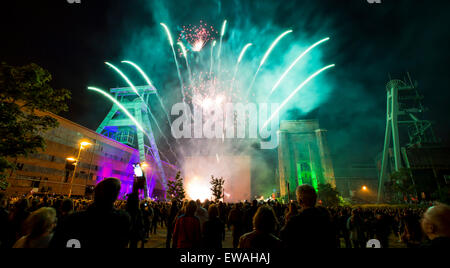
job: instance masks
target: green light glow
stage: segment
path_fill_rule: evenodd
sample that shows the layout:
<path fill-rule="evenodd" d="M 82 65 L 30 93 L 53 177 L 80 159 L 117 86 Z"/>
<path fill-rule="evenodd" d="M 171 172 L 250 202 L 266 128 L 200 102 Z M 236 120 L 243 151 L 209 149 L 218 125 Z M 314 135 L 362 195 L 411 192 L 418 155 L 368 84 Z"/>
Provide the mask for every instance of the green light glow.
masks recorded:
<path fill-rule="evenodd" d="M 335 67 L 335 64 L 331 64 L 319 70 L 313 74 L 304 81 L 289 95 L 269 118 L 264 124 L 262 128 L 260 129 L 264 129 L 273 119 L 288 102 L 300 91 L 303 87 L 309 83 L 309 81 L 310 81 L 321 73 L 328 69 Z"/>
<path fill-rule="evenodd" d="M 121 109 L 133 122 L 139 130 L 146 134 L 148 136 L 144 129 L 141 125 L 129 112 L 124 106 L 113 97 L 104 91 L 98 88 L 94 87 L 88 87 L 88 89 L 100 93 L 109 99 Z"/>
<path fill-rule="evenodd" d="M 329 40 L 331 38 L 327 37 L 317 42 L 311 46 L 306 50 L 298 57 L 294 61 L 282 75 L 273 87 L 270 93 L 271 94 L 274 92 L 285 77 L 298 62 L 301 59 L 314 48 L 322 43 L 323 43 Z M 270 98 L 270 95 L 269 96 Z"/>
<path fill-rule="evenodd" d="M 105 64 L 106 64 L 114 69 L 127 83 L 140 98 L 140 95 L 135 87 L 125 74 L 119 69 L 112 64 L 108 62 L 105 62 Z"/>
<path fill-rule="evenodd" d="M 301 164 L 299 163 L 297 163 L 297 167 L 298 181 L 298 185 L 302 185 L 303 184 L 302 175 L 303 175 L 302 173 Z"/>
<path fill-rule="evenodd" d="M 142 76 L 145 80 L 149 86 L 154 87 L 150 79 L 149 78 L 141 68 L 136 64 L 130 61 L 122 61 L 122 63 L 126 63 L 132 65 Z"/>

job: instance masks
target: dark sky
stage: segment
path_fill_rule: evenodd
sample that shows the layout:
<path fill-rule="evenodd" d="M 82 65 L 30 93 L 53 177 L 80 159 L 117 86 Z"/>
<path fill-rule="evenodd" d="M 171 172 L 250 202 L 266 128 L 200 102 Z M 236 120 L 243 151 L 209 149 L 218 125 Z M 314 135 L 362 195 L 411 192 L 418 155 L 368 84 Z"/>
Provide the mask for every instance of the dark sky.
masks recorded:
<path fill-rule="evenodd" d="M 290 0 L 276 1 L 226 0 L 170 1 L 160 10 L 161 1 L 81 0 L 81 4 L 70 4 L 65 0 L 50 0 L 30 1 L 17 0 L 13 1 L 0 1 L 0 23 L 1 27 L 0 60 L 13 65 L 21 65 L 34 62 L 49 70 L 53 77 L 53 86 L 67 88 L 72 91 L 73 97 L 70 103 L 70 111 L 62 116 L 94 130 L 109 110 L 111 104 L 86 90 L 87 85 L 98 85 L 105 88 L 125 85 L 103 64 L 105 60 L 117 62 L 130 55 L 138 35 L 144 33 L 153 34 L 159 18 L 168 18 L 172 26 L 191 23 L 202 19 L 219 26 L 223 19 L 244 22 L 258 27 L 293 28 L 308 38 L 326 34 L 332 35 L 333 43 L 324 47 L 322 52 L 338 66 L 327 78 L 333 89 L 322 104 L 309 115 L 299 115 L 299 117 L 318 116 L 322 127 L 329 130 L 330 147 L 336 159 L 342 158 L 349 162 L 370 162 L 382 148 L 385 123 L 385 87 L 389 73 L 395 78 L 403 78 L 406 71 L 410 72 L 414 80 L 418 80 L 420 92 L 425 96 L 424 103 L 430 110 L 424 116 L 434 122 L 437 135 L 448 145 L 450 134 L 449 75 L 450 51 L 450 1 L 400 0 L 382 0 L 383 4 L 368 4 L 366 0 Z M 157 81 L 166 81 L 154 66 L 143 64 L 157 74 Z M 170 54 L 166 54 L 167 60 L 170 64 Z M 160 35 L 161 42 L 167 42 Z"/>

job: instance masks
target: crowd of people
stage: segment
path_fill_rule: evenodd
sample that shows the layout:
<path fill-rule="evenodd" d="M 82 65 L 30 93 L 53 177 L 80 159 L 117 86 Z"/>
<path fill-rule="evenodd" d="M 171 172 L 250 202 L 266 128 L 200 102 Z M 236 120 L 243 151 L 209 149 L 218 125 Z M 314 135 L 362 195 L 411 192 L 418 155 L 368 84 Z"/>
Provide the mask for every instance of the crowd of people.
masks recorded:
<path fill-rule="evenodd" d="M 276 201 L 262 202 L 257 201 L 231 204 L 220 202 L 201 201 L 167 202 L 154 202 L 140 199 L 137 193 L 128 194 L 127 200 L 117 200 L 121 185 L 119 179 L 109 178 L 99 183 L 94 189 L 94 200 L 78 199 L 70 199 L 62 197 L 6 197 L 0 192 L 0 248 L 62 248 L 79 246 L 85 248 L 103 247 L 108 248 L 133 248 L 144 247 L 146 242 L 156 233 L 157 229 L 165 227 L 167 248 L 222 248 L 227 230 L 231 231 L 232 244 L 234 248 L 268 249 L 287 248 L 365 248 L 369 240 L 377 239 L 383 248 L 388 248 L 393 238 L 409 248 L 429 247 L 434 248 L 450 248 L 450 206 L 438 204 L 429 208 L 408 208 L 378 207 L 374 208 L 326 207 L 316 206 L 317 196 L 315 189 L 308 185 L 300 185 L 297 190 L 297 200 L 288 204 L 282 204 Z"/>

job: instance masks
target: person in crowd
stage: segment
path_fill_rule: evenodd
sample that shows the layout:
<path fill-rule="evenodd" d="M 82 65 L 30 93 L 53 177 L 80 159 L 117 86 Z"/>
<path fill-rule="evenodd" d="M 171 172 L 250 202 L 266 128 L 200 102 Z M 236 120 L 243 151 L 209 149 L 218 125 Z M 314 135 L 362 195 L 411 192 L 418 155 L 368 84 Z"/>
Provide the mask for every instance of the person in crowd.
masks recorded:
<path fill-rule="evenodd" d="M 150 231 L 151 234 L 156 234 L 157 230 L 158 222 L 159 222 L 161 217 L 160 212 L 160 208 L 159 210 L 158 204 L 154 203 L 153 204 L 152 208 L 153 214 L 153 216 Z"/>
<path fill-rule="evenodd" d="M 289 209 L 285 216 L 285 220 L 286 222 L 290 220 L 289 219 L 293 217 L 294 216 L 298 215 L 298 209 L 297 205 L 293 202 L 292 201 L 289 205 Z"/>
<path fill-rule="evenodd" d="M 53 238 L 52 243 L 52 247 L 67 248 L 69 240 L 76 239 L 82 248 L 124 248 L 128 246 L 131 223 L 130 216 L 124 211 L 118 210 L 114 208 L 114 204 L 119 194 L 121 186 L 120 180 L 116 178 L 107 178 L 98 183 L 94 189 L 94 201 L 92 205 L 88 207 L 86 211 L 81 211 L 70 215 L 58 230 Z"/>
<path fill-rule="evenodd" d="M 418 216 L 411 212 L 407 212 L 403 220 L 404 228 L 403 227 L 403 232 L 401 236 L 401 241 L 405 243 L 407 248 L 419 248 L 422 242 L 423 237 L 423 233 L 421 229 L 420 222 L 420 220 Z"/>
<path fill-rule="evenodd" d="M 145 243 L 144 240 L 144 220 L 139 205 L 139 197 L 137 193 L 133 193 L 128 196 L 126 206 L 126 210 L 130 217 L 131 221 L 131 225 L 129 237 L 130 242 L 129 243 L 129 248 L 137 248 L 139 241 L 143 242 L 141 246 L 143 248 Z"/>
<path fill-rule="evenodd" d="M 280 235 L 285 248 L 335 248 L 335 234 L 332 227 L 328 211 L 324 208 L 316 207 L 317 195 L 316 191 L 312 186 L 304 184 L 299 186 L 296 191 L 297 199 L 298 203 L 301 208 L 301 212 L 297 215 L 292 217 L 283 228 Z"/>
<path fill-rule="evenodd" d="M 215 249 L 222 248 L 222 242 L 225 237 L 225 227 L 224 223 L 220 220 L 219 215 L 219 211 L 216 204 L 211 204 L 208 209 L 208 219 L 203 225 L 203 248 L 213 248 Z"/>
<path fill-rule="evenodd" d="M 242 212 L 240 207 L 240 203 L 233 205 L 233 207 L 230 211 L 228 217 L 228 221 L 229 229 L 231 229 L 232 233 L 233 243 L 232 241 L 233 247 L 233 248 L 237 248 L 238 246 L 240 237 L 243 233 L 243 217 Z"/>
<path fill-rule="evenodd" d="M 200 220 L 194 215 L 197 209 L 197 205 L 195 201 L 189 201 L 185 209 L 185 213 L 179 217 L 176 221 L 173 234 L 173 248 L 199 248 L 201 245 L 201 239 Z"/>
<path fill-rule="evenodd" d="M 13 248 L 47 248 L 53 236 L 53 231 L 56 225 L 57 220 L 56 213 L 56 209 L 48 207 L 44 207 L 32 212 L 25 222 L 24 229 L 24 236 L 19 239 L 13 246 Z"/>
<path fill-rule="evenodd" d="M 421 223 L 422 229 L 424 233 L 430 241 L 422 246 L 428 248 L 432 248 L 437 249 L 439 248 L 446 249 L 450 248 L 450 206 L 443 204 L 439 204 L 429 208 L 424 214 L 422 218 Z"/>
<path fill-rule="evenodd" d="M 238 248 L 267 249 L 276 249 L 281 247 L 281 241 L 273 234 L 277 228 L 278 223 L 274 210 L 269 206 L 265 205 L 260 207 L 259 207 L 253 218 L 253 227 L 254 231 L 247 233 L 240 237 L 239 244 Z"/>
<path fill-rule="evenodd" d="M 347 223 L 347 228 L 349 232 L 353 248 L 362 248 L 366 247 L 364 242 L 365 238 L 362 225 L 363 225 L 363 223 L 360 217 L 359 212 L 357 209 L 353 209 L 352 212 L 351 216 L 348 218 Z"/>
<path fill-rule="evenodd" d="M 23 198 L 16 203 L 14 208 L 12 212 L 10 213 L 9 218 L 8 233 L 8 237 L 6 240 L 6 247 L 10 248 L 14 243 L 16 241 L 24 235 L 23 224 L 30 214 L 29 210 L 29 199 Z"/>
<path fill-rule="evenodd" d="M 166 248 L 170 248 L 170 241 L 171 243 L 174 228 L 176 219 L 180 209 L 179 209 L 177 201 L 172 201 L 169 211 L 169 213 L 167 223 L 167 229 L 166 244 Z"/>
<path fill-rule="evenodd" d="M 389 246 L 389 235 L 391 234 L 392 230 L 391 225 L 389 221 L 388 216 L 383 213 L 378 213 L 375 218 L 374 220 L 375 238 L 379 240 L 382 248 L 388 248 Z"/>
<path fill-rule="evenodd" d="M 7 208 L 7 203 L 4 192 L 0 192 L 0 243 L 0 249 L 2 248 L 6 248 L 7 241 L 8 237 L 8 228 L 9 224 L 8 219 L 9 212 Z"/>
<path fill-rule="evenodd" d="M 64 199 L 61 204 L 59 219 L 62 222 L 69 216 L 74 212 L 74 204 L 72 200 L 70 199 Z"/>
<path fill-rule="evenodd" d="M 140 207 L 142 212 L 144 228 L 144 242 L 147 242 L 150 236 L 151 219 L 152 215 L 152 211 L 147 202 L 148 201 L 143 201 L 145 202 L 142 202 Z"/>
<path fill-rule="evenodd" d="M 196 210 L 195 215 L 200 221 L 200 225 L 202 231 L 203 225 L 208 219 L 208 212 L 204 207 L 203 209 L 202 204 L 200 200 L 198 198 L 196 201 L 197 206 L 197 210 Z"/>

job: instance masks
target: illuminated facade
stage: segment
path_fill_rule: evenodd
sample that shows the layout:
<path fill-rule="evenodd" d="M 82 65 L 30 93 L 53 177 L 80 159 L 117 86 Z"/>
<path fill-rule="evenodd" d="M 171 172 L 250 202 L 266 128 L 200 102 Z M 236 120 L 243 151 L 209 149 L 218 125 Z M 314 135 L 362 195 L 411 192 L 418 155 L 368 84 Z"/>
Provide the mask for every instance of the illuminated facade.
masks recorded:
<path fill-rule="evenodd" d="M 37 153 L 11 160 L 15 165 L 15 169 L 8 174 L 8 180 L 11 185 L 7 190 L 7 194 L 12 195 L 28 194 L 32 191 L 41 194 L 68 194 L 70 190 L 70 183 L 74 168 L 73 162 L 67 161 L 69 157 L 75 158 L 78 154 L 81 140 L 93 144 L 81 150 L 78 164 L 72 186 L 72 196 L 79 196 L 89 194 L 92 190 L 94 185 L 105 178 L 110 177 L 117 177 L 122 181 L 121 197 L 130 192 L 134 181 L 132 164 L 140 162 L 139 151 L 61 117 L 51 114 L 50 115 L 58 120 L 60 126 L 45 133 L 46 149 Z M 148 166 L 144 170 L 147 178 L 148 190 L 151 196 L 160 198 L 164 196 L 164 192 L 158 166 L 147 151 L 145 155 Z M 165 173 L 173 178 L 177 170 L 175 166 L 162 161 Z"/>
<path fill-rule="evenodd" d="M 335 180 L 334 171 L 326 137 L 326 130 L 320 129 L 319 124 L 317 120 L 297 120 L 295 121 L 282 121 L 280 125 L 280 129 L 278 133 L 279 137 L 278 157 L 279 161 L 280 193 L 283 198 L 295 199 L 295 190 L 298 185 L 307 184 L 311 185 L 317 190 L 319 184 L 324 183 L 329 183 L 335 188 Z"/>

